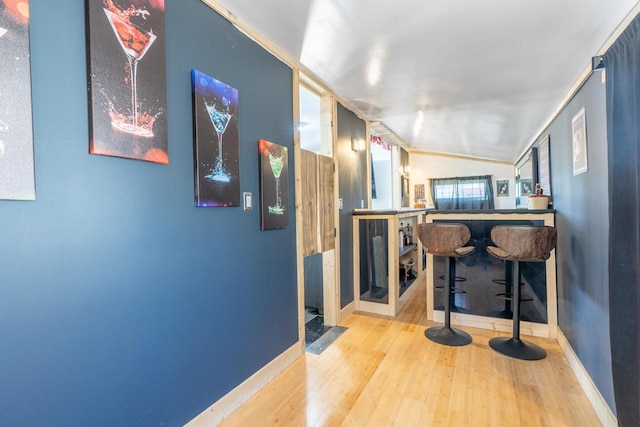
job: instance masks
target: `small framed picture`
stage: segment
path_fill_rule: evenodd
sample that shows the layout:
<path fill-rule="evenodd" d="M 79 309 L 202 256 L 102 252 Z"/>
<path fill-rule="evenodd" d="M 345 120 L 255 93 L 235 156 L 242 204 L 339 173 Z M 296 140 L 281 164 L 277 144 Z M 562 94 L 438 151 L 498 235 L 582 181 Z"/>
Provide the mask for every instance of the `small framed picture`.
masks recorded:
<path fill-rule="evenodd" d="M 520 182 L 520 196 L 523 197 L 527 197 L 530 195 L 534 194 L 533 180 L 531 179 L 521 179 Z"/>
<path fill-rule="evenodd" d="M 509 195 L 509 180 L 497 180 L 496 183 L 497 190 L 496 193 L 497 197 L 508 197 Z"/>
<path fill-rule="evenodd" d="M 585 107 L 582 107 L 572 120 L 572 131 L 573 153 L 573 176 L 586 172 L 588 170 L 587 149 L 586 121 L 585 112 Z"/>

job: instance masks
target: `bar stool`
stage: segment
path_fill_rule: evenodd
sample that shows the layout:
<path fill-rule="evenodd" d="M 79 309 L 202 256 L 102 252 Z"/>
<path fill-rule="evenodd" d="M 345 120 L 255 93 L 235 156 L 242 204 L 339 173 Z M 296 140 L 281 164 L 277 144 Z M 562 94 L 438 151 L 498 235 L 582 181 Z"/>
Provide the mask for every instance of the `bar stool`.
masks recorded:
<path fill-rule="evenodd" d="M 458 307 L 455 304 L 455 294 L 464 294 L 467 292 L 463 289 L 457 288 L 455 284 L 461 282 L 466 282 L 468 278 L 457 276 L 455 276 L 454 280 L 454 285 L 451 287 L 450 292 L 448 297 L 450 301 L 450 310 L 454 312 L 462 312 L 469 311 Z M 434 288 L 439 289 L 445 290 L 445 285 L 435 285 Z M 441 275 L 437 277 L 445 283 L 445 275 Z M 438 307 L 435 309 L 443 309 L 443 307 Z"/>
<path fill-rule="evenodd" d="M 432 327 L 425 330 L 425 336 L 432 341 L 440 344 L 452 346 L 461 346 L 471 343 L 472 339 L 470 335 L 463 331 L 451 328 L 450 323 L 451 306 L 449 296 L 455 281 L 455 264 L 456 258 L 467 256 L 474 252 L 475 246 L 463 246 L 471 239 L 471 234 L 467 225 L 456 223 L 424 223 L 419 225 L 419 237 L 426 252 L 433 255 L 445 257 L 445 280 L 444 327 Z"/>
<path fill-rule="evenodd" d="M 513 318 L 512 304 L 513 296 L 513 261 L 506 260 L 505 263 L 505 272 L 504 279 L 492 279 L 493 283 L 504 286 L 504 292 L 495 294 L 495 297 L 504 300 L 504 310 L 491 311 L 485 315 L 489 317 L 495 317 L 509 319 Z M 520 300 L 522 302 L 529 302 L 533 301 L 533 297 L 526 297 L 521 295 Z M 528 320 L 525 315 L 521 315 L 521 320 Z M 521 281 L 518 286 L 524 286 Z"/>
<path fill-rule="evenodd" d="M 557 240 L 557 232 L 555 228 L 547 226 L 500 225 L 492 228 L 490 237 L 496 246 L 487 246 L 487 251 L 496 258 L 513 262 L 513 284 L 520 284 L 520 262 L 545 262 L 549 257 L 551 251 L 555 248 Z M 495 350 L 505 355 L 522 360 L 538 360 L 546 357 L 546 352 L 540 346 L 520 339 L 520 309 L 521 297 L 520 286 L 513 285 L 513 337 L 498 337 L 490 340 L 489 345 Z"/>

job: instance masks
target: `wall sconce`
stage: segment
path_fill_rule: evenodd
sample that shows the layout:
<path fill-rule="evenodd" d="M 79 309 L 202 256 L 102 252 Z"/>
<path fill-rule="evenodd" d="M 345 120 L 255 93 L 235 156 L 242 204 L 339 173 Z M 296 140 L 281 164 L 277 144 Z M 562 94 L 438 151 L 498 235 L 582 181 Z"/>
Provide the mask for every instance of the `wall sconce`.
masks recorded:
<path fill-rule="evenodd" d="M 410 173 L 410 165 L 404 165 L 403 168 L 403 172 L 406 176 L 407 175 Z"/>
<path fill-rule="evenodd" d="M 351 149 L 354 151 L 362 151 L 366 148 L 364 139 L 360 139 L 352 138 L 351 141 Z"/>

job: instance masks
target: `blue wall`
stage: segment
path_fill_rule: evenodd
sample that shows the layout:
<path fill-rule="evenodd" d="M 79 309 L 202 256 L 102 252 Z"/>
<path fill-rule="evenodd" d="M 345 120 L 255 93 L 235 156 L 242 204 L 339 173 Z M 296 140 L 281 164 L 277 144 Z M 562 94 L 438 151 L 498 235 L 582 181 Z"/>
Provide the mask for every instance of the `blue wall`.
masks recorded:
<path fill-rule="evenodd" d="M 165 165 L 88 155 L 84 0 L 31 0 L 32 79 L 37 201 L 0 203 L 0 425 L 183 425 L 297 341 L 297 303 L 294 211 L 289 210 L 291 228 L 260 232 L 259 208 L 246 213 L 240 208 L 194 208 L 193 153 L 190 72 L 193 67 L 239 89 L 239 112 L 241 191 L 252 191 L 256 208 L 259 200 L 257 139 L 264 138 L 292 148 L 292 71 L 234 28 L 199 0 L 166 0 L 168 120 L 170 165 Z M 294 201 L 293 177 L 290 173 L 289 200 Z"/>
<path fill-rule="evenodd" d="M 353 210 L 362 207 L 367 208 L 368 197 L 367 192 L 367 160 L 366 151 L 354 152 L 351 148 L 351 138 L 362 139 L 368 142 L 369 138 L 366 134 L 366 123 L 340 104 L 338 104 L 337 119 L 337 163 L 339 183 L 339 196 L 343 201 L 343 209 L 339 211 L 340 231 L 340 304 L 342 309 L 354 300 L 353 269 Z M 365 205 L 361 207 L 361 201 L 364 201 Z"/>
<path fill-rule="evenodd" d="M 561 329 L 605 400 L 615 413 L 612 376 L 609 325 L 608 251 L 609 240 L 607 143 L 605 105 L 605 88 L 601 81 L 600 72 L 593 74 L 542 135 L 550 134 L 552 188 L 558 234 L 557 257 L 558 308 L 559 324 Z M 572 130 L 572 119 L 584 105 L 586 109 L 588 172 L 573 177 Z"/>

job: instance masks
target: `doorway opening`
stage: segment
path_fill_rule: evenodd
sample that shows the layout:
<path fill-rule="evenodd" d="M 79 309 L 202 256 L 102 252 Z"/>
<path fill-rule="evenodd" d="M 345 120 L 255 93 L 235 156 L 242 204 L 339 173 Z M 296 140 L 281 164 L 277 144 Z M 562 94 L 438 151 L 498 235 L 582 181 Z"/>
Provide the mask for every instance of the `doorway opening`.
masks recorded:
<path fill-rule="evenodd" d="M 334 98 L 305 79 L 298 84 L 300 156 L 298 164 L 301 178 L 301 192 L 304 196 L 300 208 L 302 233 L 301 252 L 304 285 L 301 290 L 303 294 L 301 305 L 303 310 L 306 348 L 324 335 L 337 323 L 338 313 L 339 289 L 336 271 L 336 248 L 337 230 L 335 226 L 336 208 L 335 183 L 336 179 L 333 155 L 333 132 Z"/>

